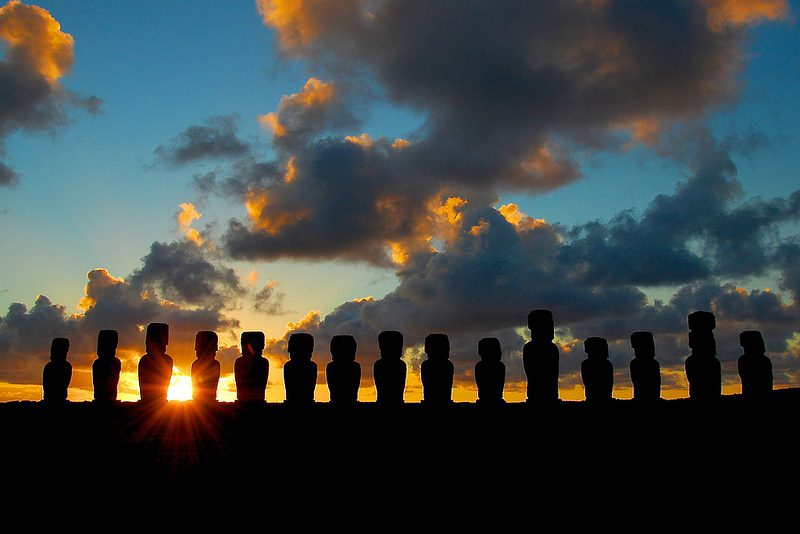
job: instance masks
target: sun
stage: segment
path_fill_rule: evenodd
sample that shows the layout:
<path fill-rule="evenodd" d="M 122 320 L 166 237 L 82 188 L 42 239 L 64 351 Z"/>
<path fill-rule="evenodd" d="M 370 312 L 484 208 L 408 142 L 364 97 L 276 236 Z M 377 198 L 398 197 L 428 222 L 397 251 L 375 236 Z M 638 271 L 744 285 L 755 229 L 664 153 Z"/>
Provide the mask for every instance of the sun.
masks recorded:
<path fill-rule="evenodd" d="M 168 400 L 178 401 L 191 400 L 192 398 L 192 382 L 190 376 L 182 373 L 177 367 L 173 367 L 173 373 L 168 390 Z"/>

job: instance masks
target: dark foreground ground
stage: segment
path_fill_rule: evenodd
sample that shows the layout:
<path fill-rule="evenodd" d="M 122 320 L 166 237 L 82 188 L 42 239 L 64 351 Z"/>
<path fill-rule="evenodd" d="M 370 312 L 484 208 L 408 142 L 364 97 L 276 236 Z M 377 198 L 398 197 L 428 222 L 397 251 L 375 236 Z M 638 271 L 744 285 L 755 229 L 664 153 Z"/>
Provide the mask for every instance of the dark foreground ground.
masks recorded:
<path fill-rule="evenodd" d="M 149 408 L 134 402 L 105 406 L 84 402 L 55 407 L 35 402 L 0 403 L 2 503 L 8 515 L 31 507 L 46 511 L 37 520 L 62 521 L 55 509 L 69 510 L 63 520 L 79 525 L 107 514 L 146 523 L 154 516 L 161 522 L 182 517 L 204 524 L 289 525 L 279 531 L 298 531 L 312 525 L 362 526 L 378 532 L 439 528 L 452 529 L 488 525 L 498 532 L 522 524 L 550 531 L 605 528 L 678 530 L 746 524 L 754 518 L 762 530 L 773 520 L 796 525 L 800 478 L 800 389 L 777 390 L 769 402 L 754 404 L 732 395 L 710 406 L 679 399 L 645 406 L 629 401 L 614 401 L 603 408 L 569 401 L 545 408 L 511 403 L 492 411 L 473 404 L 456 404 L 438 413 L 414 403 L 392 412 L 364 403 L 345 413 L 323 403 L 301 411 L 282 404 L 251 406 L 223 403 L 210 406 L 184 402 Z"/>

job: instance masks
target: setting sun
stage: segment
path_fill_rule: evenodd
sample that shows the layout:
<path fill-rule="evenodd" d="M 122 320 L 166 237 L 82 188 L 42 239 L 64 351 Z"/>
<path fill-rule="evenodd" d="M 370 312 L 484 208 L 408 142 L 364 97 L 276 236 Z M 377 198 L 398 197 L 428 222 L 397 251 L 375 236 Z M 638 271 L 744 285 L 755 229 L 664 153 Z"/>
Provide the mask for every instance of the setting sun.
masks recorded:
<path fill-rule="evenodd" d="M 173 373 L 168 391 L 168 400 L 178 401 L 191 400 L 192 398 L 192 386 L 191 377 L 182 373 L 177 367 L 173 367 Z"/>

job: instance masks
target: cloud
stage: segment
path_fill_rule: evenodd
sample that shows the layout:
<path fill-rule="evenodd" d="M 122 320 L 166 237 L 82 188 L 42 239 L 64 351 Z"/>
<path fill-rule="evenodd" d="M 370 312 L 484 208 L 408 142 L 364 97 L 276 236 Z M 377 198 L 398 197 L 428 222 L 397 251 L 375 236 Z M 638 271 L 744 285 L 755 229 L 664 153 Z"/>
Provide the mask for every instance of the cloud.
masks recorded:
<path fill-rule="evenodd" d="M 450 232 L 441 250 L 418 251 L 398 268 L 399 285 L 382 299 L 367 298 L 343 303 L 324 318 L 304 327 L 322 340 L 344 333 L 355 335 L 367 364 L 378 354 L 374 339 L 382 329 L 403 330 L 408 346 L 418 346 L 428 332 L 446 332 L 451 335 L 453 360 L 462 373 L 469 371 L 476 360 L 475 343 L 482 337 L 500 337 L 506 354 L 510 384 L 525 380 L 519 360 L 527 312 L 535 308 L 553 309 L 562 350 L 562 391 L 580 383 L 579 364 L 584 357 L 580 342 L 593 334 L 608 337 L 619 383 L 629 385 L 627 366 L 631 356 L 628 336 L 635 330 L 653 330 L 667 386 L 683 389 L 683 360 L 688 353 L 686 315 L 697 309 L 711 310 L 717 315 L 719 355 L 725 366 L 726 377 L 736 377 L 735 358 L 739 356 L 738 332 L 749 329 L 761 330 L 776 364 L 777 384 L 793 384 L 800 377 L 796 338 L 800 335 L 800 291 L 800 248 L 798 236 L 778 240 L 779 230 L 790 231 L 800 212 L 800 190 L 784 198 L 743 200 L 727 144 L 708 145 L 703 158 L 695 161 L 694 174 L 671 195 L 658 195 L 640 215 L 627 211 L 609 220 L 568 228 L 524 215 L 515 204 L 492 207 L 462 199 L 448 203 L 445 210 Z M 746 289 L 739 285 L 755 276 L 775 277 L 786 294 L 775 289 Z M 673 294 L 667 302 L 649 299 L 640 287 L 660 288 Z M 465 373 L 461 383 L 472 384 L 472 378 Z"/>
<path fill-rule="evenodd" d="M 83 97 L 64 88 L 60 83 L 60 79 L 68 74 L 72 66 L 74 41 L 71 35 L 62 31 L 59 23 L 44 9 L 12 0 L 0 8 L 0 42 L 4 52 L 0 61 L 0 85 L 3 89 L 0 95 L 0 156 L 4 155 L 2 142 L 10 134 L 18 130 L 35 131 L 47 130 L 54 131 L 67 121 L 67 109 L 71 106 L 81 107 L 92 113 L 98 112 L 100 101 L 97 97 Z M 5 164 L 0 161 L 0 186 L 9 186 L 16 182 L 17 174 Z"/>
<path fill-rule="evenodd" d="M 129 284 L 138 291 L 153 292 L 165 299 L 190 305 L 220 309 L 228 307 L 235 307 L 237 300 L 241 299 L 245 292 L 234 270 L 221 264 L 213 258 L 208 249 L 191 241 L 176 241 L 171 243 L 153 242 L 148 254 L 142 258 L 142 266 L 133 271 L 128 280 Z"/>
<path fill-rule="evenodd" d="M 179 205 L 180 209 L 176 216 L 179 230 L 188 240 L 199 246 L 203 245 L 204 239 L 201 233 L 196 229 L 191 227 L 193 221 L 201 219 L 202 214 L 198 212 L 193 203 L 186 202 Z"/>
<path fill-rule="evenodd" d="M 450 197 L 467 198 L 473 204 L 491 205 L 503 192 L 544 193 L 579 179 L 583 172 L 574 158 L 576 151 L 627 150 L 639 142 L 662 154 L 672 150 L 666 138 L 676 124 L 688 123 L 737 98 L 748 24 L 787 17 L 786 2 L 638 2 L 530 2 L 501 7 L 488 3 L 443 1 L 431 5 L 401 0 L 374 2 L 347 0 L 335 2 L 262 0 L 257 3 L 265 23 L 274 30 L 285 54 L 307 61 L 320 75 L 310 78 L 298 92 L 283 97 L 274 111 L 259 118 L 272 133 L 273 160 L 259 161 L 251 152 L 233 162 L 229 168 L 198 176 L 195 183 L 203 193 L 217 193 L 244 203 L 248 217 L 231 220 L 221 243 L 234 259 L 337 259 L 391 266 L 417 252 L 431 249 L 431 238 L 441 228 L 439 211 Z M 424 121 L 406 140 L 374 137 L 354 129 L 360 124 L 356 110 L 382 98 L 416 111 Z M 693 276 L 705 266 L 688 264 L 676 278 Z M 665 254 L 691 256 L 668 242 Z M 586 239 L 607 240 L 586 226 Z"/>
<path fill-rule="evenodd" d="M 278 285 L 276 281 L 268 281 L 253 297 L 253 307 L 255 311 L 267 315 L 284 315 L 291 312 L 286 311 L 283 306 L 285 293 L 277 289 Z"/>
<path fill-rule="evenodd" d="M 65 306 L 53 303 L 45 296 L 39 295 L 30 310 L 22 303 L 11 303 L 6 316 L 0 316 L 0 379 L 14 383 L 39 383 L 42 367 L 49 356 L 49 344 L 52 337 L 68 337 L 71 341 L 70 360 L 77 369 L 88 369 L 94 359 L 97 332 L 101 329 L 110 328 L 118 330 L 120 335 L 119 356 L 123 359 L 125 369 L 135 371 L 135 356 L 144 351 L 144 327 L 150 322 L 168 322 L 171 327 L 170 349 L 178 365 L 185 365 L 193 359 L 192 347 L 195 333 L 204 329 L 224 331 L 237 327 L 238 323 L 222 314 L 221 310 L 208 307 L 190 307 L 161 299 L 159 294 L 143 292 L 137 284 L 111 275 L 106 269 L 98 268 L 88 272 L 85 294 L 80 304 L 83 313 L 68 314 Z"/>
<path fill-rule="evenodd" d="M 229 116 L 215 116 L 207 118 L 203 125 L 192 125 L 179 134 L 165 145 L 159 145 L 155 150 L 156 162 L 164 165 L 173 167 L 209 159 L 238 158 L 248 155 L 251 146 L 237 136 L 236 116 Z"/>

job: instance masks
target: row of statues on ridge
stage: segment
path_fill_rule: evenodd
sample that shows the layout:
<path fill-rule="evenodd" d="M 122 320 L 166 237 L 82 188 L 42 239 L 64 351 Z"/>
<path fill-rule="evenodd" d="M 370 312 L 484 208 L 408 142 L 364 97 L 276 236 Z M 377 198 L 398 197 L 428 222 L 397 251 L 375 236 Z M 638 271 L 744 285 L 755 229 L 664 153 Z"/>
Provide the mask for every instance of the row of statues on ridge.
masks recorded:
<path fill-rule="evenodd" d="M 523 348 L 523 364 L 527 379 L 528 402 L 548 403 L 558 400 L 559 351 L 554 342 L 554 321 L 550 310 L 533 310 L 527 319 L 533 337 Z M 721 366 L 716 356 L 715 317 L 711 312 L 697 311 L 688 316 L 690 354 L 685 361 L 690 399 L 717 400 L 721 395 Z M 169 326 L 164 323 L 150 323 L 146 331 L 146 352 L 138 363 L 141 401 L 166 401 L 174 361 L 166 352 L 169 341 Z M 331 403 L 342 405 L 356 404 L 361 380 L 361 366 L 356 360 L 357 342 L 352 335 L 335 335 L 330 342 L 331 360 L 325 368 Z M 265 337 L 264 332 L 250 331 L 241 334 L 241 356 L 233 363 L 238 402 L 264 402 L 270 363 L 263 356 Z M 317 365 L 312 359 L 315 338 L 307 333 L 293 333 L 288 340 L 289 359 L 283 367 L 286 401 L 293 404 L 313 403 L 318 371 Z M 378 336 L 380 356 L 373 368 L 378 404 L 403 404 L 407 370 L 403 359 L 403 334 L 396 331 L 383 331 Z M 429 334 L 424 341 L 425 360 L 420 368 L 424 403 L 434 405 L 451 403 L 454 374 L 454 364 L 449 360 L 450 344 L 447 334 Z M 764 341 L 759 331 L 744 331 L 738 336 L 745 353 L 737 360 L 743 397 L 764 399 L 772 390 L 772 363 L 765 353 Z M 630 335 L 634 357 L 629 364 L 635 400 L 658 400 L 661 396 L 661 374 L 652 333 L 641 331 Z M 581 374 L 587 402 L 597 402 L 612 399 L 614 371 L 605 337 L 589 337 L 583 342 L 587 358 L 581 363 Z M 474 369 L 479 404 L 502 404 L 506 372 L 499 339 L 483 338 L 478 343 L 479 360 Z M 199 331 L 195 340 L 196 359 L 191 366 L 193 398 L 200 401 L 215 401 L 220 374 L 220 363 L 216 359 L 218 339 L 214 331 Z M 121 364 L 116 355 L 119 334 L 114 330 L 101 330 L 98 335 L 97 358 L 91 368 L 96 401 L 116 401 Z M 56 337 L 52 342 L 50 359 L 43 371 L 43 397 L 49 401 L 66 401 L 73 368 L 67 360 L 70 340 Z"/>

